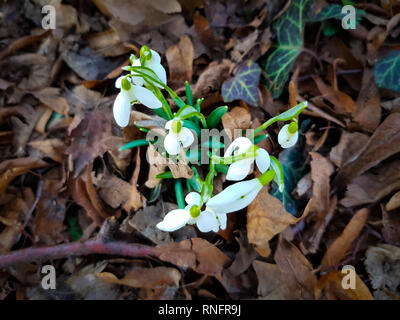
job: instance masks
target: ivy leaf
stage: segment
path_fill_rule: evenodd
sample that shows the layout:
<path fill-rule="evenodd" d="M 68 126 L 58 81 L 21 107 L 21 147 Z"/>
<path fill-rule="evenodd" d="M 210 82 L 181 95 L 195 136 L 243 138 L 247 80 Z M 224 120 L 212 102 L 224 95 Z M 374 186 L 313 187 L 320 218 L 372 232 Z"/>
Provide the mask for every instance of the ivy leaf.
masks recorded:
<path fill-rule="evenodd" d="M 288 212 L 295 216 L 297 211 L 296 201 L 292 198 L 291 194 L 292 192 L 303 175 L 305 167 L 304 160 L 301 148 L 298 143 L 296 146 L 292 148 L 286 149 L 280 154 L 279 159 L 283 169 L 284 181 L 284 188 L 283 192 L 280 192 L 278 186 L 275 182 L 272 185 L 271 194 L 280 200 Z"/>
<path fill-rule="evenodd" d="M 400 93 L 400 83 L 399 79 L 400 69 L 400 51 L 392 51 L 387 54 L 382 58 L 378 60 L 375 66 L 374 72 L 375 78 L 376 83 L 378 87 L 383 88 L 390 89 Z"/>
<path fill-rule="evenodd" d="M 313 0 L 293 0 L 290 6 L 280 18 L 276 22 L 273 27 L 273 31 L 275 31 L 278 43 L 277 48 L 268 58 L 265 68 L 266 76 L 266 84 L 271 93 L 274 98 L 278 98 L 282 92 L 284 86 L 289 76 L 289 72 L 292 70 L 295 60 L 301 51 L 303 46 L 304 27 L 307 16 L 312 9 Z"/>
<path fill-rule="evenodd" d="M 258 85 L 261 72 L 261 68 L 257 64 L 250 60 L 240 67 L 234 77 L 224 82 L 222 86 L 222 95 L 225 102 L 230 102 L 236 100 L 242 100 L 249 104 L 253 106 L 258 106 Z"/>

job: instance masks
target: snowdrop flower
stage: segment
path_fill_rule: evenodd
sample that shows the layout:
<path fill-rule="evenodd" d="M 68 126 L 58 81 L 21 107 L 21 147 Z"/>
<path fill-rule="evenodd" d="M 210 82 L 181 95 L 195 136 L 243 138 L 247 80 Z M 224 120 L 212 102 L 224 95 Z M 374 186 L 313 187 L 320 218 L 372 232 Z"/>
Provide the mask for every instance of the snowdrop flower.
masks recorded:
<path fill-rule="evenodd" d="M 179 154 L 181 143 L 184 148 L 188 147 L 192 144 L 194 140 L 194 136 L 190 129 L 186 128 L 182 126 L 182 121 L 178 119 L 172 119 L 166 123 L 165 128 L 169 131 L 164 140 L 164 147 L 170 155 L 175 155 Z"/>
<path fill-rule="evenodd" d="M 270 163 L 270 158 L 268 153 L 265 149 L 259 148 L 252 143 L 251 140 L 245 137 L 239 137 L 233 141 L 225 152 L 224 157 L 236 156 L 247 152 L 252 150 L 249 148 L 254 148 L 256 152 L 256 157 L 250 157 L 242 160 L 236 161 L 230 165 L 227 174 L 226 179 L 228 180 L 239 181 L 243 179 L 250 173 L 251 167 L 255 159 L 255 161 L 259 170 L 263 173 L 269 169 Z"/>
<path fill-rule="evenodd" d="M 141 86 L 132 84 L 128 79 L 122 76 L 117 79 L 115 84 L 116 88 L 121 89 L 114 102 L 113 109 L 113 114 L 115 119 L 117 123 L 120 127 L 124 127 L 128 125 L 130 117 L 131 105 L 132 104 L 139 102 L 148 107 L 152 109 L 155 109 L 163 107 L 161 103 L 151 91 Z"/>
<path fill-rule="evenodd" d="M 140 59 L 132 55 L 131 58 L 132 66 L 137 67 L 146 67 L 152 70 L 156 75 L 161 82 L 165 84 L 167 83 L 167 79 L 166 72 L 164 68 L 161 63 L 161 58 L 159 54 L 154 50 L 150 49 L 146 46 L 142 46 L 140 53 Z M 133 80 L 135 84 L 143 86 L 145 81 L 142 77 L 138 76 L 133 76 Z M 155 75 L 149 71 L 142 71 L 152 77 Z M 161 88 L 163 87 L 158 84 L 154 84 Z M 136 74 L 133 70 L 131 74 Z"/>
<path fill-rule="evenodd" d="M 228 187 L 224 190 L 215 196 L 210 199 L 207 204 L 213 208 L 216 208 L 218 211 L 227 213 L 230 212 L 234 212 L 242 209 L 248 206 L 255 198 L 263 186 L 259 180 L 256 178 L 251 180 L 238 182 Z"/>
<path fill-rule="evenodd" d="M 297 122 L 292 122 L 289 124 L 287 124 L 283 126 L 278 135 L 278 141 L 282 148 L 289 148 L 295 145 L 298 140 L 299 135 L 298 130 L 298 126 Z"/>
<path fill-rule="evenodd" d="M 199 193 L 191 192 L 185 197 L 185 201 L 189 204 L 183 209 L 176 209 L 169 212 L 162 221 L 157 224 L 157 228 L 163 231 L 171 232 L 175 231 L 188 224 L 196 224 L 198 228 L 201 232 L 209 232 L 211 231 L 218 232 L 219 228 L 226 229 L 226 214 L 217 214 L 216 211 L 207 207 L 205 211 L 201 211 L 201 197 Z"/>

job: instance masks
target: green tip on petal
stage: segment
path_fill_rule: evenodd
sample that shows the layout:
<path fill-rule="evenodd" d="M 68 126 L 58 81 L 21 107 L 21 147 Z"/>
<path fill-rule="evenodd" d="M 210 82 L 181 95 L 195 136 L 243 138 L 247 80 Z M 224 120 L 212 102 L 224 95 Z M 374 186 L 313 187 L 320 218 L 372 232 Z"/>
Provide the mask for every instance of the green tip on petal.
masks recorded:
<path fill-rule="evenodd" d="M 123 78 L 125 79 L 122 79 L 121 85 L 123 90 L 128 91 L 131 89 L 131 84 L 127 78 Z"/>
<path fill-rule="evenodd" d="M 152 54 L 151 51 L 148 46 L 142 46 L 140 50 L 140 57 L 145 59 L 146 60 L 150 60 L 152 58 Z"/>
<path fill-rule="evenodd" d="M 181 121 L 173 121 L 171 127 L 172 132 L 176 134 L 179 134 L 181 132 L 182 126 Z"/>
<path fill-rule="evenodd" d="M 193 205 L 190 209 L 190 213 L 191 217 L 195 218 L 199 216 L 200 214 L 200 207 L 195 205 Z"/>

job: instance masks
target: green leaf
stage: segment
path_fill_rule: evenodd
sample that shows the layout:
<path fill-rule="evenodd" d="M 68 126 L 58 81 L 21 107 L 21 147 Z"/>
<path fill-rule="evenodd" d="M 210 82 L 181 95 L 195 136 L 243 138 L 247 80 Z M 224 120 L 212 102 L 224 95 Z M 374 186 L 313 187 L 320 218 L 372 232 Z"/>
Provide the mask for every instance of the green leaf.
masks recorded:
<path fill-rule="evenodd" d="M 259 98 L 258 97 L 258 85 L 261 72 L 261 68 L 257 64 L 250 60 L 249 60 L 239 68 L 235 76 L 232 78 L 224 82 L 222 86 L 222 95 L 225 102 L 230 102 L 236 100 L 242 100 L 249 104 L 253 106 L 257 106 Z"/>
<path fill-rule="evenodd" d="M 277 184 L 275 183 L 272 184 L 271 194 L 282 202 L 286 210 L 296 217 L 297 209 L 296 201 L 293 199 L 291 194 L 292 192 L 303 175 L 305 167 L 305 162 L 302 153 L 301 147 L 297 144 L 294 148 L 285 149 L 279 156 L 279 161 L 282 165 L 284 180 L 284 188 L 283 192 L 280 192 Z"/>
<path fill-rule="evenodd" d="M 334 24 L 329 21 L 324 21 L 323 26 L 323 33 L 326 37 L 330 37 L 336 34 L 339 30 L 339 28 Z"/>
<path fill-rule="evenodd" d="M 227 106 L 222 106 L 213 110 L 210 114 L 207 119 L 207 125 L 209 129 L 215 128 L 220 122 L 224 114 L 227 112 L 228 108 Z"/>
<path fill-rule="evenodd" d="M 69 231 L 70 237 L 72 241 L 76 241 L 80 239 L 82 237 L 83 233 L 79 224 L 78 216 L 76 212 L 69 212 L 66 221 L 69 226 Z"/>
<path fill-rule="evenodd" d="M 285 84 L 293 67 L 295 60 L 301 51 L 303 46 L 304 25 L 305 25 L 307 15 L 312 11 L 313 0 L 292 0 L 291 4 L 285 12 L 276 22 L 273 27 L 273 31 L 277 34 L 277 49 L 269 56 L 265 67 L 266 77 L 266 84 L 271 93 L 274 98 L 278 98 L 282 92 Z"/>
<path fill-rule="evenodd" d="M 140 140 L 135 140 L 128 143 L 120 147 L 118 150 L 121 151 L 132 148 L 140 146 L 148 146 L 150 142 L 145 139 L 138 139 Z"/>
<path fill-rule="evenodd" d="M 383 88 L 390 89 L 400 94 L 400 82 L 399 78 L 400 74 L 400 51 L 391 51 L 382 58 L 377 61 L 374 72 L 375 78 L 376 83 L 378 87 Z"/>

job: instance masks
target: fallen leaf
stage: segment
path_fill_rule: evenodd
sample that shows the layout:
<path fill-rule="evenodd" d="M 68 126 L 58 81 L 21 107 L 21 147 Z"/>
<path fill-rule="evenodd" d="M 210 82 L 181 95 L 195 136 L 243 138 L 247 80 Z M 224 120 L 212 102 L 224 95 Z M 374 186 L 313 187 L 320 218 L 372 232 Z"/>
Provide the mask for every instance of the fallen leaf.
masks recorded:
<path fill-rule="evenodd" d="M 348 289 L 344 289 L 342 284 L 343 278 L 347 275 L 339 271 L 332 271 L 319 279 L 316 285 L 315 290 L 315 295 L 316 299 L 320 298 L 322 292 L 323 290 L 328 300 L 374 300 L 374 299 L 368 288 L 358 275 L 355 272 L 355 289 L 350 288 Z"/>
<path fill-rule="evenodd" d="M 107 146 L 105 142 L 111 135 L 111 121 L 109 115 L 99 111 L 97 112 L 87 112 L 80 116 L 75 116 L 75 117 L 68 130 L 71 138 L 71 144 L 66 151 L 69 157 L 69 162 L 75 165 L 70 169 L 74 171 L 74 176 L 77 177 L 87 164 L 93 161 L 96 157 L 101 156 L 108 150 Z"/>
<path fill-rule="evenodd" d="M 200 238 L 191 238 L 193 239 L 184 240 L 178 243 L 171 243 L 157 246 L 155 249 L 155 253 L 160 260 L 165 261 L 184 268 L 191 268 L 196 272 L 221 278 L 221 273 L 226 266 L 230 264 L 230 259 L 215 246 L 204 239 Z"/>
<path fill-rule="evenodd" d="M 383 237 L 385 241 L 386 242 L 390 244 L 396 244 L 400 243 L 400 232 L 399 234 L 400 226 L 400 216 L 397 211 L 387 212 L 385 209 L 383 205 L 381 205 L 382 215 L 382 230 L 381 230 Z"/>
<path fill-rule="evenodd" d="M 396 209 L 400 207 L 400 191 L 399 191 L 393 195 L 390 199 L 388 203 L 387 203 L 385 207 L 387 211 L 395 210 Z"/>
<path fill-rule="evenodd" d="M 283 279 L 290 291 L 301 299 L 308 299 L 306 300 L 314 299 L 314 288 L 317 282 L 312 266 L 305 256 L 301 252 L 298 248 L 291 243 L 281 238 L 274 256 L 274 259 L 281 271 Z"/>
<path fill-rule="evenodd" d="M 248 109 L 244 107 L 235 107 L 223 115 L 222 119 L 222 123 L 225 130 L 230 134 L 231 140 L 234 140 L 238 136 L 238 132 L 242 133 L 242 129 L 246 129 L 250 128 L 251 124 L 251 115 Z M 236 136 L 235 134 L 236 131 Z"/>
<path fill-rule="evenodd" d="M 357 211 L 345 228 L 340 236 L 330 245 L 326 251 L 321 263 L 321 271 L 329 271 L 329 269 L 334 268 L 339 264 L 341 260 L 345 257 L 353 242 L 359 235 L 367 221 L 368 215 L 368 209 L 362 209 Z"/>
<path fill-rule="evenodd" d="M 376 202 L 378 201 L 400 187 L 400 161 L 394 161 L 376 169 L 372 169 L 366 173 L 356 178 L 347 186 L 347 190 L 344 198 L 339 202 L 346 207 L 354 207 Z"/>
<path fill-rule="evenodd" d="M 258 253 L 265 257 L 270 256 L 269 240 L 287 228 L 290 224 L 295 224 L 304 218 L 306 214 L 299 218 L 296 218 L 286 211 L 280 200 L 269 194 L 268 189 L 267 188 L 263 188 L 252 203 L 248 206 L 247 217 L 247 235 L 250 243 L 254 244 Z"/>
<path fill-rule="evenodd" d="M 182 86 L 185 81 L 192 82 L 193 69 L 194 49 L 190 37 L 186 35 L 181 37 L 179 43 L 168 48 L 166 53 L 166 57 L 168 62 L 169 72 L 169 85 L 174 88 L 178 88 Z"/>
<path fill-rule="evenodd" d="M 325 216 L 329 210 L 330 204 L 330 177 L 334 172 L 334 167 L 330 161 L 318 153 L 314 152 L 309 152 L 312 158 L 311 165 L 311 177 L 313 182 L 312 193 L 312 202 L 310 210 L 311 212 L 315 212 L 318 216 Z"/>
<path fill-rule="evenodd" d="M 341 168 L 353 159 L 357 157 L 360 153 L 368 140 L 368 136 L 364 134 L 359 132 L 355 132 L 351 133 L 346 131 L 342 131 L 339 142 L 335 147 L 333 147 L 329 155 L 329 159 L 338 167 Z"/>
<path fill-rule="evenodd" d="M 89 35 L 88 40 L 90 47 L 97 53 L 99 53 L 106 57 L 114 57 L 122 55 L 127 53 L 131 50 L 123 44 L 119 37 L 118 33 L 113 29 L 108 29 L 108 30 Z"/>
<path fill-rule="evenodd" d="M 333 183 L 337 187 L 342 188 L 348 184 L 349 182 L 362 173 L 371 168 L 383 160 L 400 151 L 400 113 L 393 113 L 388 116 L 375 131 L 363 148 L 359 156 L 353 159 L 340 169 Z"/>
<path fill-rule="evenodd" d="M 258 285 L 257 292 L 259 296 L 259 299 L 266 300 L 290 300 L 298 298 L 287 286 L 285 282 L 281 271 L 278 265 L 268 263 L 255 260 L 252 265 L 257 275 L 258 281 Z"/>
<path fill-rule="evenodd" d="M 366 258 L 364 262 L 367 271 L 374 291 L 373 293 L 375 298 L 381 300 L 391 300 L 397 297 L 397 300 L 400 296 L 399 288 L 400 282 L 400 248 L 389 244 L 380 244 L 377 246 L 370 246 L 366 252 Z"/>
<path fill-rule="evenodd" d="M 66 100 L 61 94 L 61 89 L 53 87 L 49 87 L 40 90 L 31 92 L 31 94 L 32 94 L 44 104 L 56 112 L 63 115 L 68 115 L 70 108 Z"/>
<path fill-rule="evenodd" d="M 118 279 L 114 274 L 108 272 L 104 272 L 96 274 L 99 279 L 108 283 L 128 286 L 136 288 L 144 288 L 155 289 L 162 288 L 167 289 L 167 287 L 178 287 L 181 276 L 180 272 L 176 268 L 160 267 L 154 267 L 152 268 L 136 268 L 127 273 L 122 279 Z"/>
<path fill-rule="evenodd" d="M 27 144 L 30 145 L 30 146 L 41 151 L 42 152 L 48 157 L 59 163 L 63 162 L 65 158 L 64 156 L 65 154 L 66 146 L 64 142 L 57 138 L 51 138 L 53 139 L 38 140 L 32 141 Z"/>

